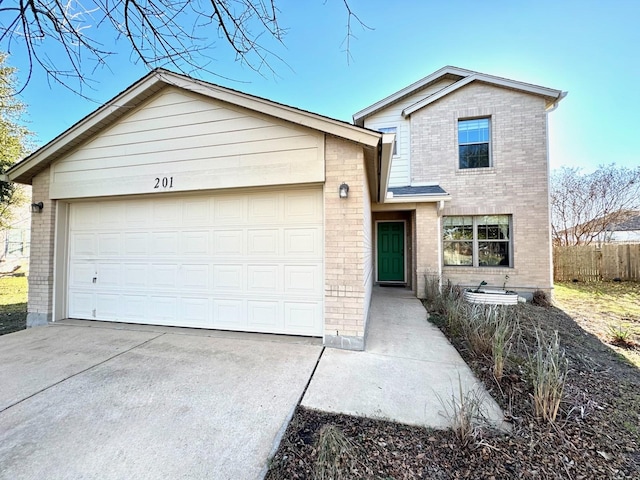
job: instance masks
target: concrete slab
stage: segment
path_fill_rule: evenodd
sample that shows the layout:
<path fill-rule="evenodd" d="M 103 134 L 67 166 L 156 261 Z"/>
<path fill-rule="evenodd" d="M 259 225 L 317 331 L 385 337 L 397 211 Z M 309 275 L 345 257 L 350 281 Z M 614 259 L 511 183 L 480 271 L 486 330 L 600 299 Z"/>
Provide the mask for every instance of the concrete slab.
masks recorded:
<path fill-rule="evenodd" d="M 61 327 L 45 326 L 17 332 L 0 337 L 0 389 L 0 411 L 63 380 L 79 373 L 154 338 L 160 334 L 153 332 L 120 332 L 112 330 L 92 331 L 70 327 Z"/>
<path fill-rule="evenodd" d="M 262 478 L 270 454 L 305 387 L 321 351 L 321 346 L 205 337 L 201 336 L 165 333 L 80 373 L 16 404 L 0 413 L 0 478 L 14 480 L 39 478 L 56 479 L 165 479 L 184 478 L 249 479 Z M 73 330 L 84 330 L 100 337 L 103 328 L 57 327 L 60 335 L 73 335 Z M 119 334 L 126 336 L 139 333 L 119 330 Z"/>
<path fill-rule="evenodd" d="M 420 301 L 407 291 L 377 287 L 374 291 L 370 312 L 369 331 L 365 352 L 325 350 L 302 402 L 303 406 L 329 412 L 356 415 L 436 428 L 447 428 L 451 426 L 451 420 L 444 410 L 451 409 L 451 402 L 460 398 L 460 382 L 463 395 L 472 390 L 483 398 L 487 417 L 497 426 L 503 427 L 503 413 L 443 334 L 427 320 L 427 313 Z"/>

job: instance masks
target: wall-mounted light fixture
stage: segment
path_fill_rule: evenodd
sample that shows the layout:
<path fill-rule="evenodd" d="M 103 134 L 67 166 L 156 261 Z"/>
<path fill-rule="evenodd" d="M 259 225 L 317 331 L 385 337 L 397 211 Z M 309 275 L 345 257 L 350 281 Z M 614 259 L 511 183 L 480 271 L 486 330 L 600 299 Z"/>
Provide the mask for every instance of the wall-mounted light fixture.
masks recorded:
<path fill-rule="evenodd" d="M 339 188 L 339 197 L 342 198 L 346 198 L 348 197 L 349 187 L 346 183 L 342 183 Z"/>
<path fill-rule="evenodd" d="M 43 202 L 38 202 L 36 203 L 32 203 L 31 206 L 31 212 L 34 213 L 41 213 L 43 209 L 44 205 Z"/>

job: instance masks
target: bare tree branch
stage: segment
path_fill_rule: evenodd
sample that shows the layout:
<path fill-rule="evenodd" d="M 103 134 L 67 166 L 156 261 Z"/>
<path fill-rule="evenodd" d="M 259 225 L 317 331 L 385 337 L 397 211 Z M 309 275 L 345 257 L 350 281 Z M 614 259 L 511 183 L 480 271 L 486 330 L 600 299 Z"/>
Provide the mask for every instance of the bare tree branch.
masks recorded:
<path fill-rule="evenodd" d="M 587 245 L 595 241 L 602 242 L 608 240 L 608 234 L 612 227 L 625 221 L 640 208 L 640 168 L 630 169 L 612 164 L 608 166 L 601 166 L 592 174 L 582 175 L 577 168 L 563 168 L 552 175 L 551 184 L 552 234 L 555 245 Z"/>
<path fill-rule="evenodd" d="M 207 67 L 212 60 L 210 52 L 218 40 L 231 49 L 237 60 L 262 75 L 266 73 L 276 75 L 276 63 L 287 63 L 268 47 L 272 42 L 283 43 L 287 31 L 279 25 L 279 11 L 275 0 L 0 0 L 0 47 L 8 51 L 17 50 L 28 59 L 30 74 L 35 68 L 45 71 L 48 79 L 77 91 L 88 85 L 88 71 L 108 64 L 109 58 L 115 53 L 101 43 L 101 38 L 126 39 L 131 46 L 133 60 L 142 62 L 149 68 L 172 66 L 185 74 L 204 70 L 213 75 L 222 76 Z M 370 29 L 351 8 L 348 0 L 341 0 L 347 14 L 347 33 L 345 39 L 348 62 L 350 58 L 351 40 L 356 38 L 351 27 L 356 23 L 364 29 Z"/>

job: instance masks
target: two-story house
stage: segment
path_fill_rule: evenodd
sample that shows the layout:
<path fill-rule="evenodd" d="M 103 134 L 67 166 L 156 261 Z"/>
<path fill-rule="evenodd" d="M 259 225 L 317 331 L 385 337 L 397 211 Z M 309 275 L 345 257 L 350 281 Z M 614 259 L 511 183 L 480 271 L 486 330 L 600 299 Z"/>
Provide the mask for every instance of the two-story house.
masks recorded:
<path fill-rule="evenodd" d="M 537 289 L 550 290 L 552 283 L 547 132 L 547 115 L 566 94 L 560 91 L 453 67 L 444 68 L 356 113 L 353 118 L 355 125 L 396 134 L 391 166 L 384 165 L 380 172 L 381 196 L 373 205 L 376 245 L 376 281 L 407 283 L 414 286 L 419 297 L 423 294 L 425 277 L 431 275 L 465 286 L 478 285 L 481 281 L 527 293 Z"/>
<path fill-rule="evenodd" d="M 6 172 L 9 180 L 33 186 L 28 326 L 35 326 L 67 318 L 324 337 L 325 345 L 353 349 L 363 349 L 372 290 L 375 282 L 407 285 L 420 297 L 424 293 L 425 275 L 438 275 L 466 285 L 482 280 L 500 285 L 509 274 L 509 287 L 521 291 L 551 288 L 546 114 L 564 95 L 560 91 L 448 67 L 357 113 L 354 125 L 160 69 L 150 73 Z"/>

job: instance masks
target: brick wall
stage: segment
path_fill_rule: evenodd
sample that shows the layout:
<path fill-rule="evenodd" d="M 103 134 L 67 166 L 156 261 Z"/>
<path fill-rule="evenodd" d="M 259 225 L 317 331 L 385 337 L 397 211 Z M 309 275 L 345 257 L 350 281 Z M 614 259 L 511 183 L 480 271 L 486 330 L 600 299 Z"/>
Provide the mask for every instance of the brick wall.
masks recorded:
<path fill-rule="evenodd" d="M 441 275 L 438 269 L 440 253 L 439 236 L 439 220 L 435 203 L 423 203 L 416 205 L 415 215 L 416 227 L 416 284 L 415 289 L 417 298 L 424 298 L 425 290 L 425 279 L 427 275 Z"/>
<path fill-rule="evenodd" d="M 365 317 L 367 296 L 365 286 L 366 265 L 370 262 L 365 244 L 365 224 L 366 212 L 364 207 L 365 191 L 363 184 L 366 178 L 364 168 L 364 154 L 361 146 L 330 136 L 326 136 L 325 145 L 325 162 L 326 176 L 324 189 L 325 239 L 325 345 L 356 350 L 364 349 Z M 338 194 L 339 186 L 344 182 L 349 185 L 349 198 L 341 199 Z"/>
<path fill-rule="evenodd" d="M 513 268 L 498 267 L 488 268 L 443 267 L 443 276 L 457 283 L 474 284 L 484 280 L 493 285 L 503 285 L 505 275 L 510 275 L 508 286 L 550 289 L 551 285 L 551 266 L 548 192 L 547 123 L 544 98 L 484 84 L 472 83 L 416 112 L 411 116 L 412 182 L 438 182 L 452 197 L 452 201 L 446 203 L 442 215 L 466 215 L 511 214 L 513 219 Z M 492 167 L 472 170 L 458 170 L 457 123 L 460 118 L 487 117 L 491 118 Z M 431 250 L 422 263 L 418 255 L 418 283 L 422 282 L 420 272 L 436 267 L 437 263 L 432 264 Z M 423 221 L 417 218 L 417 231 L 428 228 Z M 427 236 L 423 241 L 432 241 Z"/>
<path fill-rule="evenodd" d="M 30 265 L 28 280 L 29 285 L 27 326 L 31 327 L 45 324 L 52 319 L 53 287 L 53 265 L 55 212 L 56 206 L 55 201 L 49 199 L 49 170 L 47 169 L 34 177 L 32 185 L 32 202 L 43 202 L 44 207 L 41 213 L 32 213 L 31 232 Z"/>

